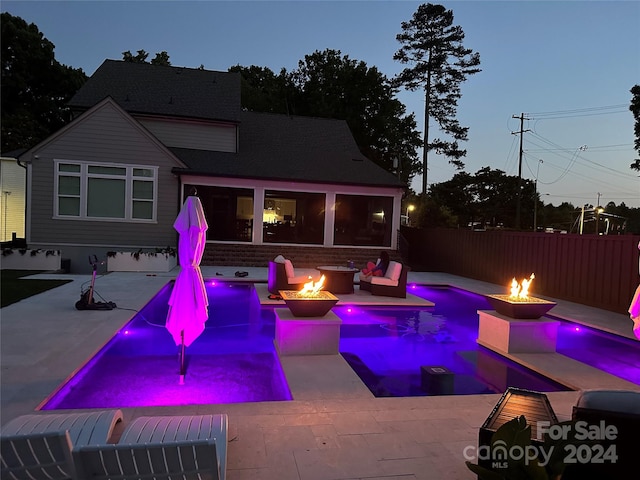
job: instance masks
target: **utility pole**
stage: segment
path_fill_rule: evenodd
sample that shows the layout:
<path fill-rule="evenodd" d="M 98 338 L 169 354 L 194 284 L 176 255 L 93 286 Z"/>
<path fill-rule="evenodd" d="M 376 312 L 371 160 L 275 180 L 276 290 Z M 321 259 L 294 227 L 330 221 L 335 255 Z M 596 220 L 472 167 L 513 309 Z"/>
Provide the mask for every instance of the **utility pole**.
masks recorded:
<path fill-rule="evenodd" d="M 520 134 L 519 158 L 518 179 L 517 193 L 516 216 L 516 229 L 520 229 L 521 201 L 522 166 L 523 150 L 523 133 L 530 131 L 530 129 L 524 130 L 523 126 L 524 120 L 531 120 L 525 117 L 523 112 L 520 116 L 512 115 L 512 118 L 520 119 L 520 128 L 519 132 L 512 132 L 512 134 Z"/>

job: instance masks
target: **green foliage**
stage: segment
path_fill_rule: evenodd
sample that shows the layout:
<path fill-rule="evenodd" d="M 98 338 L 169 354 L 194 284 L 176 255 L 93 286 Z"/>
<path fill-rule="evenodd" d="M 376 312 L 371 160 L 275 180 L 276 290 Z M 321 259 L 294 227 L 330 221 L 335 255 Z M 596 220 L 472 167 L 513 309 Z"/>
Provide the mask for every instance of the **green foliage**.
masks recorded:
<path fill-rule="evenodd" d="M 123 61 L 127 62 L 136 63 L 149 63 L 153 65 L 166 66 L 170 66 L 169 56 L 166 51 L 159 52 L 150 62 L 146 61 L 149 55 L 146 51 L 141 49 L 142 50 L 138 50 L 135 56 L 129 50 L 122 53 L 123 57 Z"/>
<path fill-rule="evenodd" d="M 88 78 L 81 69 L 74 69 L 61 64 L 55 60 L 53 44 L 43 36 L 36 25 L 27 23 L 19 17 L 15 17 L 7 13 L 1 13 L 1 55 L 2 69 L 0 81 L 2 85 L 1 94 L 1 150 L 6 152 L 22 148 L 29 148 L 43 140 L 66 124 L 72 118 L 66 104 Z"/>
<path fill-rule="evenodd" d="M 457 103 L 461 96 L 460 84 L 469 76 L 480 72 L 480 55 L 463 46 L 464 33 L 461 27 L 453 25 L 453 12 L 441 6 L 428 3 L 420 5 L 410 21 L 401 23 L 402 32 L 395 37 L 402 46 L 394 55 L 393 59 L 407 65 L 394 79 L 394 84 L 412 91 L 422 89 L 425 93 L 425 126 L 423 142 L 423 189 L 422 194 L 426 196 L 428 152 L 433 150 L 448 157 L 450 163 L 460 169 L 464 168 L 464 164 L 460 159 L 466 155 L 466 151 L 459 148 L 458 142 L 467 140 L 468 127 L 462 127 L 456 118 Z M 431 140 L 429 136 L 429 125 L 432 120 L 436 121 L 441 131 L 451 137 L 454 141 L 437 138 Z"/>
<path fill-rule="evenodd" d="M 295 94 L 295 88 L 288 73 L 283 68 L 278 76 L 267 67 L 261 67 L 255 66 L 245 67 L 238 65 L 229 68 L 229 72 L 236 72 L 241 74 L 241 96 L 243 108 L 253 111 L 281 114 L 291 114 L 294 107 L 293 102 Z"/>
<path fill-rule="evenodd" d="M 448 181 L 431 185 L 430 190 L 430 196 L 435 204 L 447 208 L 458 218 L 460 227 L 466 227 L 469 223 L 477 222 L 490 227 L 503 227 L 510 228 L 514 226 L 515 213 L 517 200 L 518 180 L 517 176 L 509 176 L 500 170 L 493 170 L 489 167 L 483 167 L 473 176 L 465 172 L 458 173 Z M 534 195 L 535 187 L 532 181 L 522 180 L 522 207 L 525 217 L 530 219 L 530 225 L 533 221 Z"/>
<path fill-rule="evenodd" d="M 389 80 L 374 67 L 368 67 L 365 62 L 354 60 L 336 50 L 327 49 L 323 51 L 317 51 L 298 62 L 298 68 L 290 73 L 283 68 L 277 76 L 271 69 L 254 66 L 249 67 L 235 66 L 229 69 L 242 74 L 242 106 L 248 110 L 297 115 L 341 119 L 346 121 L 362 153 L 380 166 L 397 175 L 408 185 L 415 174 L 422 168 L 416 160 L 416 153 L 420 140 L 413 114 L 407 116 L 405 106 L 395 98 L 398 90 L 390 85 Z"/>
<path fill-rule="evenodd" d="M 148 257 L 157 257 L 158 255 L 162 255 L 166 257 L 176 257 L 177 255 L 175 248 L 168 246 L 163 248 L 157 247 L 152 250 L 145 250 L 141 248 L 136 251 L 130 252 L 130 256 L 137 261 L 139 260 L 141 255 L 144 255 Z M 119 253 L 123 254 L 127 252 L 106 251 L 106 256 L 109 258 L 114 258 Z"/>
<path fill-rule="evenodd" d="M 531 449 L 531 427 L 524 416 L 519 416 L 505 423 L 491 436 L 491 453 L 499 449 L 507 453 L 503 461 L 498 462 L 501 467 L 487 468 L 467 461 L 466 464 L 469 469 L 476 474 L 480 480 L 549 480 L 559 478 L 564 470 L 565 466 L 563 460 L 565 453 L 563 446 L 571 441 L 571 439 L 552 441 L 546 435 L 543 444 Z M 525 455 L 520 457 L 508 453 L 512 451 L 519 451 L 540 452 L 540 448 L 550 453 L 548 464 L 540 454 L 535 458 L 529 458 Z M 563 422 L 569 425 L 573 422 Z"/>
<path fill-rule="evenodd" d="M 465 228 L 476 222 L 488 228 L 514 228 L 515 224 L 518 181 L 517 176 L 508 176 L 502 171 L 484 167 L 473 175 L 466 172 L 461 172 L 454 175 L 451 180 L 431 185 L 429 192 L 424 201 L 413 198 L 405 203 L 416 205 L 416 210 L 412 216 L 412 226 L 427 227 L 454 227 Z M 545 227 L 570 233 L 578 233 L 577 221 L 581 208 L 565 202 L 557 206 L 542 203 L 533 181 L 525 179 L 521 180 L 523 228 L 532 232 L 535 207 L 534 202 L 538 202 L 537 215 L 537 224 L 541 229 Z M 611 201 L 604 209 L 603 218 L 607 218 L 607 234 L 640 234 L 640 208 L 629 208 L 623 203 L 617 205 Z M 595 224 L 592 207 L 591 212 L 585 216 L 584 234 L 595 234 Z M 601 219 L 599 230 L 604 234 L 605 222 Z"/>

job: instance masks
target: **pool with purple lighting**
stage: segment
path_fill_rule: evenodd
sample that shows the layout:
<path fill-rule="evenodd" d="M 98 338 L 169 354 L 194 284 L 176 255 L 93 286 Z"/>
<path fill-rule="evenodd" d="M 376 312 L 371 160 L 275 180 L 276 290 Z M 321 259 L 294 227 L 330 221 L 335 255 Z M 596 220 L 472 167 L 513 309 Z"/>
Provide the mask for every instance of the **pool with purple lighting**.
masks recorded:
<path fill-rule="evenodd" d="M 204 333 L 187 348 L 187 372 L 184 385 L 179 384 L 179 350 L 164 326 L 172 283 L 168 284 L 70 378 L 42 403 L 42 410 L 187 405 L 293 400 L 274 345 L 275 327 L 274 306 L 261 305 L 254 284 L 208 281 L 209 316 Z M 485 297 L 453 288 L 410 285 L 411 293 L 435 302 L 435 307 L 413 307 L 335 306 L 332 311 L 343 320 L 340 336 L 340 353 L 376 397 L 455 394 L 502 393 L 510 386 L 545 392 L 569 389 L 477 344 L 478 324 L 477 309 L 491 309 Z M 558 352 L 640 385 L 640 348 L 637 342 L 562 321 L 558 334 Z M 445 372 L 449 377 L 437 376 L 425 386 L 424 370 Z"/>

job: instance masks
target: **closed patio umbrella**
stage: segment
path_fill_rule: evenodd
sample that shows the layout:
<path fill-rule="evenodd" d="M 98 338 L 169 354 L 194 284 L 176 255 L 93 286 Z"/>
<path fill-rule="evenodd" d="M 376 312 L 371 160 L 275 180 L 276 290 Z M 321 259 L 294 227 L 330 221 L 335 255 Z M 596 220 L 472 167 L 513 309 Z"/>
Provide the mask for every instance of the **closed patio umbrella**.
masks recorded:
<path fill-rule="evenodd" d="M 166 322 L 166 327 L 173 337 L 176 345 L 181 346 L 180 383 L 184 382 L 185 371 L 184 360 L 184 349 L 188 346 L 204 331 L 205 323 L 208 318 L 208 299 L 200 268 L 200 264 L 206 243 L 206 231 L 208 227 L 200 199 L 196 196 L 189 196 L 185 201 L 174 223 L 174 228 L 179 232 L 179 245 L 178 250 L 180 271 L 176 278 L 169 302 L 169 310 Z"/>

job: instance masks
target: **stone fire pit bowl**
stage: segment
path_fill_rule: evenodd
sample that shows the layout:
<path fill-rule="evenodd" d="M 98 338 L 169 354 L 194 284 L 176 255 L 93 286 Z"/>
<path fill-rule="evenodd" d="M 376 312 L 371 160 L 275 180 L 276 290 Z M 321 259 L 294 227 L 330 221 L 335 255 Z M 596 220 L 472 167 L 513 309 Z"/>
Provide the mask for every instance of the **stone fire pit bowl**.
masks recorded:
<path fill-rule="evenodd" d="M 312 296 L 302 296 L 298 291 L 282 290 L 279 293 L 294 316 L 299 317 L 324 317 L 338 301 L 338 297 L 326 291 L 320 291 Z"/>
<path fill-rule="evenodd" d="M 557 303 L 533 297 L 528 297 L 520 301 L 511 299 L 509 295 L 487 295 L 487 298 L 494 309 L 499 313 L 512 318 L 521 319 L 537 319 L 546 314 L 552 308 L 553 308 Z"/>

